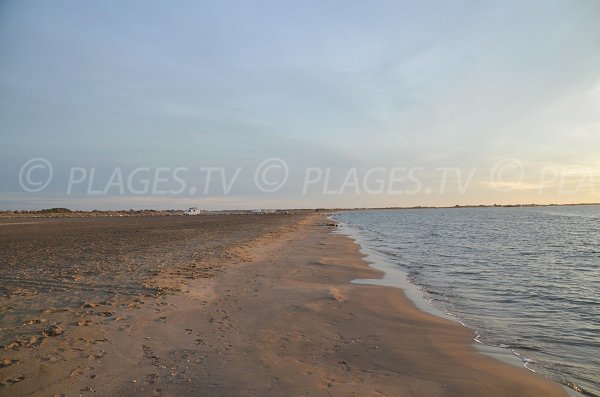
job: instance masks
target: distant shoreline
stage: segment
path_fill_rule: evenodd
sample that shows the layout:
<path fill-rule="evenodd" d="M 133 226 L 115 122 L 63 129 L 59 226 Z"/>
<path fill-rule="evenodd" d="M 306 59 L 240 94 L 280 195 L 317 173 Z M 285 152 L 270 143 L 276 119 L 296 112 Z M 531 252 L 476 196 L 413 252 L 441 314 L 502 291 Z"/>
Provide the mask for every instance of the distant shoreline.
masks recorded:
<path fill-rule="evenodd" d="M 298 214 L 349 211 L 380 210 L 399 210 L 422 209 L 442 209 L 487 208 L 510 208 L 533 207 L 557 207 L 580 206 L 598 206 L 600 203 L 591 203 L 543 204 L 530 203 L 528 204 L 487 204 L 443 206 L 371 207 L 331 208 L 306 208 L 272 209 L 232 210 L 204 210 L 200 213 L 192 216 L 239 214 Z M 8 210 L 0 211 L 0 218 L 26 218 L 49 217 L 128 217 L 151 216 L 185 216 L 185 210 L 179 209 L 157 210 L 153 209 L 129 210 L 71 210 L 67 208 L 50 208 L 39 210 Z"/>

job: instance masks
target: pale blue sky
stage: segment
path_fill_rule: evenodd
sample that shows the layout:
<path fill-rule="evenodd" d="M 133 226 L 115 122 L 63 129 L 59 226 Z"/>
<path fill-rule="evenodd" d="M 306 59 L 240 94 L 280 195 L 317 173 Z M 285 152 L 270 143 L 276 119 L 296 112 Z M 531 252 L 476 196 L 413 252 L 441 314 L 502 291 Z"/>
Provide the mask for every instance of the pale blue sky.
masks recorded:
<path fill-rule="evenodd" d="M 48 207 L 63 204 L 73 207 L 183 206 L 204 201 L 204 197 L 66 197 L 64 187 L 70 166 L 97 167 L 100 175 L 118 167 L 203 167 L 250 168 L 266 158 L 279 157 L 289 162 L 292 182 L 276 195 L 258 194 L 245 176 L 227 198 L 213 193 L 206 203 L 207 207 L 403 205 L 530 201 L 600 201 L 600 190 L 580 197 L 561 198 L 549 193 L 533 195 L 525 183 L 501 198 L 486 187 L 483 175 L 463 196 L 418 194 L 401 197 L 344 194 L 333 197 L 300 196 L 303 168 L 313 166 L 331 167 L 343 174 L 348 167 L 457 167 L 491 168 L 494 161 L 507 157 L 519 159 L 533 171 L 546 166 L 600 170 L 600 2 L 595 0 L 531 1 L 392 1 L 218 2 L 180 1 L 4 1 L 0 3 L 0 208 Z M 22 164 L 33 157 L 45 157 L 54 165 L 55 179 L 42 193 L 24 193 L 17 178 Z M 535 171 L 526 176 L 535 184 Z"/>

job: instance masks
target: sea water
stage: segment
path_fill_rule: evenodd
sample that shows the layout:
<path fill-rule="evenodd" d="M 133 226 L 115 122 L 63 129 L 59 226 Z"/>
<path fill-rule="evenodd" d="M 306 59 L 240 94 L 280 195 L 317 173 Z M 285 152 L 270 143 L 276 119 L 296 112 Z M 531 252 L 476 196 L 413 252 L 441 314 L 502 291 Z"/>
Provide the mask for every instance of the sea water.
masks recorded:
<path fill-rule="evenodd" d="M 546 207 L 516 207 L 374 210 L 340 212 L 333 216 L 354 231 L 365 248 L 374 251 L 390 265 L 401 269 L 412 283 L 420 288 L 424 297 L 437 309 L 454 316 L 475 332 L 477 342 L 506 349 L 521 358 L 526 367 L 560 383 L 582 391 L 587 394 L 600 396 L 600 206 L 550 206 Z"/>

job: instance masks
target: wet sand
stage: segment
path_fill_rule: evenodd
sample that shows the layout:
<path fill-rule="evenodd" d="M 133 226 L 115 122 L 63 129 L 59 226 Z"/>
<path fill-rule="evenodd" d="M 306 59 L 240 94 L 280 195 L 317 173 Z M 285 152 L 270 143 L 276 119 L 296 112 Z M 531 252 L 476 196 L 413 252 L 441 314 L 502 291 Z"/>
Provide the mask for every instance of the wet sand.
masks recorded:
<path fill-rule="evenodd" d="M 230 215 L 183 217 L 68 219 L 35 219 L 36 225 L 19 224 L 1 227 L 0 326 L 0 395 L 193 396 L 565 396 L 564 389 L 522 368 L 510 366 L 476 352 L 471 345 L 473 333 L 456 323 L 419 311 L 397 288 L 349 284 L 353 278 L 378 278 L 381 273 L 368 267 L 353 240 L 330 232 L 335 229 L 323 215 Z"/>

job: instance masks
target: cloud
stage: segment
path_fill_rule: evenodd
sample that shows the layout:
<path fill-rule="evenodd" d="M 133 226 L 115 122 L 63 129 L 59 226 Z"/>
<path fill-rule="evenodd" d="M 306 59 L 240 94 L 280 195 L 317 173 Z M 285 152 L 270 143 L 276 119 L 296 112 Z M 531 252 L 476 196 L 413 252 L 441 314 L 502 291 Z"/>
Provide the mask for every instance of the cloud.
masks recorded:
<path fill-rule="evenodd" d="M 599 28 L 596 18 L 600 10 L 597 2 L 487 3 L 436 2 L 427 4 L 342 2 L 297 4 L 266 1 L 249 4 L 236 2 L 161 4 L 107 2 L 79 4 L 58 1 L 51 4 L 10 3 L 0 9 L 0 123 L 3 145 L 0 161 L 0 192 L 19 192 L 16 179 L 20 165 L 31 157 L 45 157 L 55 162 L 59 174 L 74 166 L 95 166 L 107 170 L 117 167 L 157 166 L 252 166 L 269 157 L 283 157 L 294 167 L 329 166 L 341 169 L 381 166 L 484 167 L 495 157 L 514 157 L 526 162 L 573 164 L 596 159 L 600 124 Z M 450 199 L 422 195 L 404 199 L 394 197 L 362 198 L 367 203 L 432 202 Z M 360 198 L 346 196 L 335 199 L 339 205 L 360 203 Z M 291 191 L 277 199 L 296 204 L 297 200 Z M 235 194 L 252 200 L 250 185 Z M 485 197 L 475 193 L 460 200 L 469 201 Z"/>

